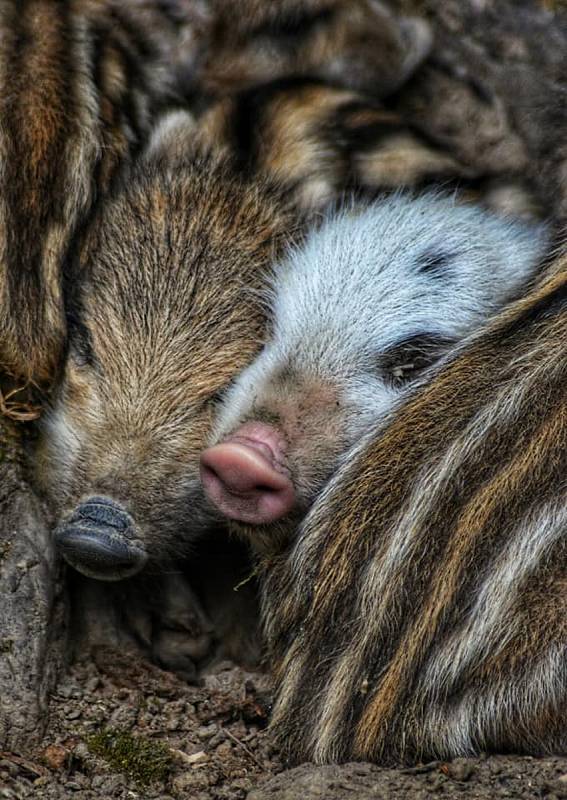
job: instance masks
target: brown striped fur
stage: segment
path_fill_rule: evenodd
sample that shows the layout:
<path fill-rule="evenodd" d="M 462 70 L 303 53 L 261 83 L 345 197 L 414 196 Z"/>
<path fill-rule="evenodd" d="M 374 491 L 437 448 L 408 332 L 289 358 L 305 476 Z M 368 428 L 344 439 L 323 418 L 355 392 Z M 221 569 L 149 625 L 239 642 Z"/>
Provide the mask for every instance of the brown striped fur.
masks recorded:
<path fill-rule="evenodd" d="M 539 285 L 463 347 L 385 426 L 362 443 L 320 496 L 289 551 L 264 562 L 264 612 L 269 641 L 277 667 L 278 694 L 272 723 L 279 743 L 291 760 L 341 761 L 353 758 L 386 761 L 444 758 L 496 749 L 537 754 L 567 751 L 567 357 L 567 256 L 558 258 Z"/>
<path fill-rule="evenodd" d="M 200 64 L 199 79 L 203 89 L 212 93 L 242 90 L 260 82 L 268 82 L 288 76 L 307 76 L 381 98 L 396 90 L 428 55 L 433 40 L 428 26 L 423 20 L 395 16 L 380 0 L 270 0 L 245 0 L 239 3 L 237 14 L 232 0 L 209 0 L 211 43 Z"/>
<path fill-rule="evenodd" d="M 401 116 L 381 106 L 380 99 L 403 85 L 427 55 L 431 42 L 426 22 L 392 15 L 380 2 L 331 0 L 278 0 L 270 4 L 249 0 L 239 5 L 240 13 L 234 16 L 232 5 L 224 0 L 212 0 L 209 4 L 209 36 L 194 87 L 198 122 L 197 135 L 204 146 L 222 150 L 245 172 L 262 171 L 288 188 L 303 213 L 316 213 L 349 190 L 371 193 L 401 186 L 417 186 L 429 180 L 473 176 L 475 171 L 434 146 L 406 124 Z"/>
<path fill-rule="evenodd" d="M 348 3 L 332 0 L 259 2 L 247 0 L 239 5 L 240 15 L 234 16 L 231 4 L 220 0 L 209 4 L 207 45 L 191 85 L 200 141 L 206 146 L 223 149 L 244 172 L 262 170 L 289 188 L 302 212 L 316 213 L 348 191 L 370 195 L 401 186 L 416 187 L 438 180 L 456 180 L 478 194 L 497 210 L 538 210 L 525 174 L 529 165 L 525 145 L 508 115 L 467 80 L 444 75 L 433 87 L 444 89 L 444 97 L 431 97 L 431 88 L 420 78 L 433 68 L 418 63 L 426 54 L 415 39 L 407 39 L 407 54 L 414 58 L 415 77 L 401 65 L 399 55 L 384 47 L 382 39 L 403 28 L 404 18 L 381 17 L 380 3 Z M 390 99 L 384 78 L 391 71 L 396 77 L 396 90 Z M 354 80 L 352 71 L 354 51 L 363 81 Z M 329 61 L 341 66 L 330 75 Z M 350 48 L 359 35 L 365 44 Z M 316 44 L 321 36 L 327 41 L 324 48 Z M 472 136 L 470 124 L 480 126 Z"/>
<path fill-rule="evenodd" d="M 0 121 L 0 368 L 19 384 L 28 381 L 49 384 L 53 379 L 60 360 L 65 331 L 62 302 L 61 275 L 72 232 L 99 193 L 107 189 L 120 162 L 141 146 L 159 109 L 172 94 L 176 62 L 193 59 L 191 44 L 183 44 L 183 18 L 171 19 L 158 2 L 105 0 L 8 0 L 0 6 Z"/>
<path fill-rule="evenodd" d="M 452 178 L 473 175 L 473 171 L 430 143 L 409 127 L 399 115 L 381 106 L 378 102 L 349 89 L 329 86 L 309 78 L 294 77 L 257 86 L 221 99 L 209 106 L 197 121 L 196 135 L 203 144 L 231 156 L 237 166 L 246 173 L 260 171 L 287 188 L 299 209 L 306 214 L 317 212 L 338 199 L 346 190 L 361 191 L 368 194 L 403 186 L 414 187 L 435 179 Z"/>

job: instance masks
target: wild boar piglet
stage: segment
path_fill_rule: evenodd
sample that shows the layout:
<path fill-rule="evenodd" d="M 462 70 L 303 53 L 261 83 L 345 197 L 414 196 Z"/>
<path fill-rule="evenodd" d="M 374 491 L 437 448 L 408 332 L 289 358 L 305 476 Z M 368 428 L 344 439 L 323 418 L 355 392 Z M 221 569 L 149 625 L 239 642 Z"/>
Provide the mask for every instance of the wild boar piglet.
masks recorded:
<path fill-rule="evenodd" d="M 148 561 L 153 573 L 172 560 L 189 553 L 201 519 L 192 498 L 199 491 L 199 456 L 210 436 L 217 393 L 254 358 L 263 341 L 265 316 L 260 298 L 250 289 L 263 287 L 271 260 L 292 227 L 291 219 L 276 193 L 260 182 L 237 181 L 224 166 L 205 158 L 184 158 L 172 144 L 174 120 L 150 147 L 149 154 L 123 176 L 112 196 L 99 205 L 77 245 L 67 294 L 68 348 L 61 385 L 43 422 L 43 439 L 40 455 L 40 479 L 59 518 L 56 540 L 67 561 L 81 573 L 101 580 L 117 580 L 137 574 Z"/>
<path fill-rule="evenodd" d="M 385 417 L 410 386 L 444 354 L 524 286 L 533 275 L 546 244 L 545 226 L 515 222 L 434 192 L 415 197 L 398 193 L 360 208 L 353 206 L 331 215 L 275 268 L 268 298 L 271 314 L 271 332 L 267 344 L 251 365 L 242 372 L 224 397 L 210 446 L 201 457 L 201 479 L 210 504 L 250 536 L 257 547 L 272 550 L 293 531 L 323 485 L 336 470 L 350 447 Z"/>

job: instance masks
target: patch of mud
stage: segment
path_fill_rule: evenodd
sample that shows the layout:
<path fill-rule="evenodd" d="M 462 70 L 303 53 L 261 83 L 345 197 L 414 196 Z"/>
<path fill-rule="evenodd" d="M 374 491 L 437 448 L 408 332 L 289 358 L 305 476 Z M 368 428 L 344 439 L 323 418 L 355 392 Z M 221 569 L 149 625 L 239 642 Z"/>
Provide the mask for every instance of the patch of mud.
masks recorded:
<path fill-rule="evenodd" d="M 127 654 L 107 650 L 97 653 L 95 660 L 74 665 L 52 699 L 48 734 L 37 751 L 24 755 L 0 752 L 0 799 L 13 800 L 36 797 L 45 800 L 137 800 L 341 800 L 420 800 L 432 797 L 490 800 L 501 798 L 567 800 L 567 758 L 536 758 L 500 756 L 432 763 L 411 768 L 384 769 L 368 764 L 350 764 L 339 767 L 317 767 L 307 764 L 285 772 L 265 730 L 269 708 L 269 681 L 265 674 L 246 672 L 228 663 L 219 664 L 198 686 L 188 685 L 174 676 Z"/>

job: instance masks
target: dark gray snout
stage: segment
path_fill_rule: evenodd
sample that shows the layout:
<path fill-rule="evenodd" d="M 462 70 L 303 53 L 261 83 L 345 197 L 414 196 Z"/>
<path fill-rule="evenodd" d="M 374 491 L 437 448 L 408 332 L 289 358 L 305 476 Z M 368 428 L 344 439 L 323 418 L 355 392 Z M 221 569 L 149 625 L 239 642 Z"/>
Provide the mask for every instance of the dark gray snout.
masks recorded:
<path fill-rule="evenodd" d="M 101 580 L 115 581 L 132 576 L 142 569 L 148 558 L 142 543 L 136 536 L 136 529 L 133 519 L 119 504 L 108 498 L 94 496 L 80 504 L 55 530 L 55 541 L 65 560 L 78 571 L 87 576 Z"/>

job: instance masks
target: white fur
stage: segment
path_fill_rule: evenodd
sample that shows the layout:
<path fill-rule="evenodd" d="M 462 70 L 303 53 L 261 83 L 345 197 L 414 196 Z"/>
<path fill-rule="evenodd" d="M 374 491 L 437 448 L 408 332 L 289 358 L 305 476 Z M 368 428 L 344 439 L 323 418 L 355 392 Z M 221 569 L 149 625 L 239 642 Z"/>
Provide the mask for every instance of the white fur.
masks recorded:
<path fill-rule="evenodd" d="M 522 289 L 534 273 L 546 243 L 545 228 L 500 218 L 477 207 L 458 204 L 453 198 L 431 193 L 416 197 L 398 193 L 360 209 L 348 208 L 332 215 L 309 234 L 304 244 L 292 250 L 275 269 L 270 301 L 273 318 L 273 336 L 255 362 L 237 378 L 221 410 L 213 441 L 230 431 L 260 403 L 265 390 L 283 366 L 290 365 L 302 376 L 321 380 L 335 387 L 344 414 L 345 442 L 354 443 L 391 409 L 403 390 L 388 383 L 378 367 L 380 354 L 414 334 L 434 334 L 456 340 L 465 336 Z M 419 270 L 424 255 L 448 254 L 449 262 L 437 275 Z"/>

